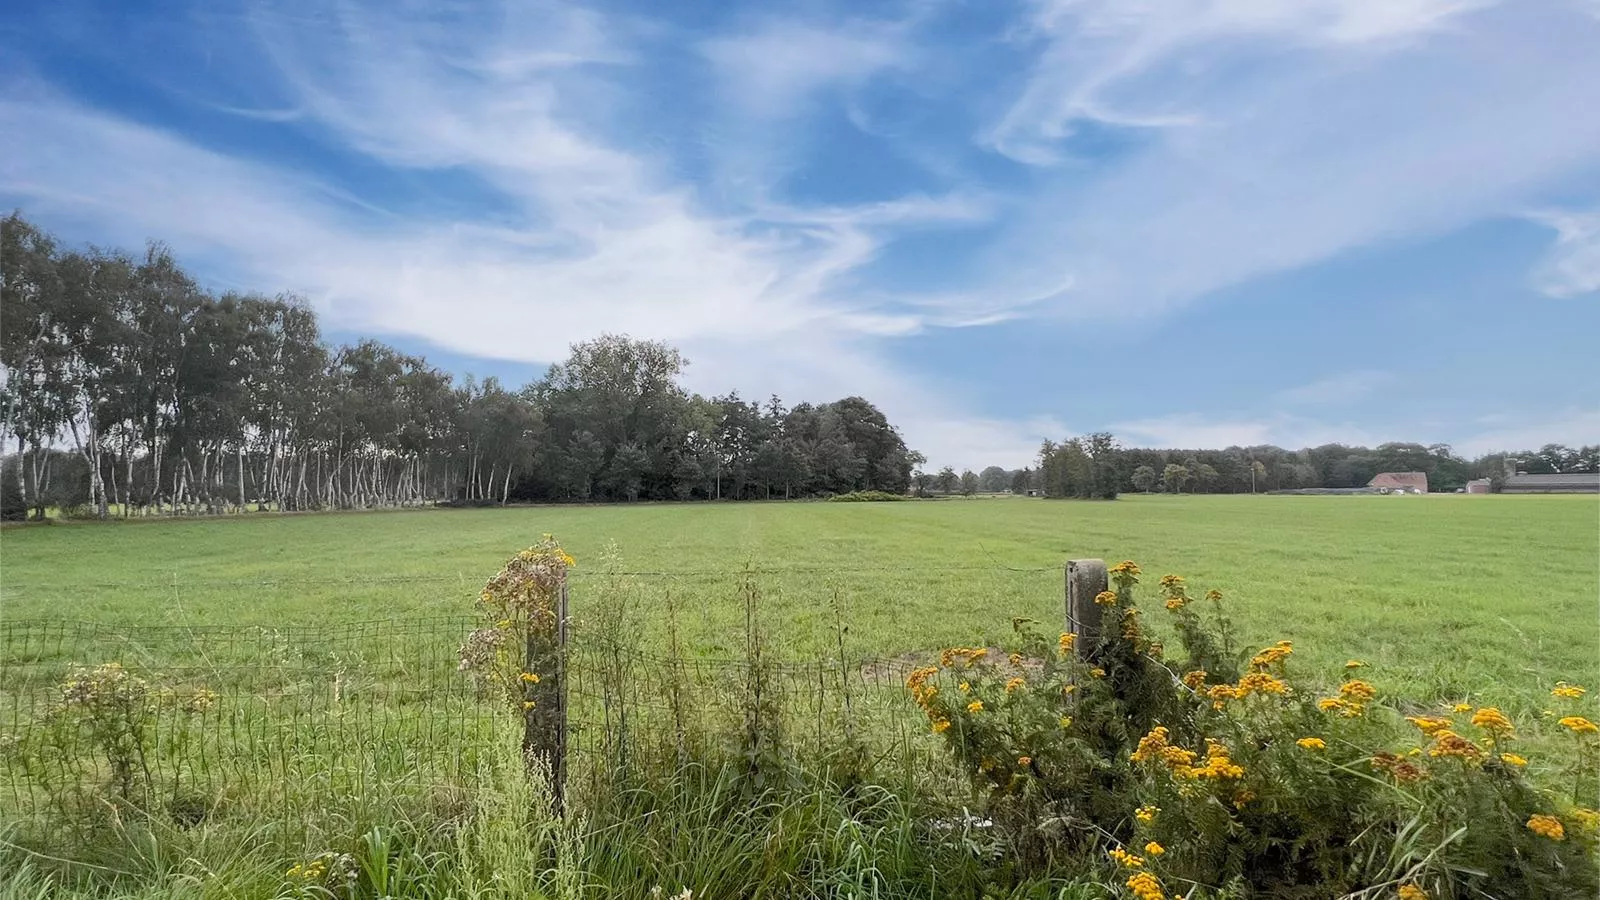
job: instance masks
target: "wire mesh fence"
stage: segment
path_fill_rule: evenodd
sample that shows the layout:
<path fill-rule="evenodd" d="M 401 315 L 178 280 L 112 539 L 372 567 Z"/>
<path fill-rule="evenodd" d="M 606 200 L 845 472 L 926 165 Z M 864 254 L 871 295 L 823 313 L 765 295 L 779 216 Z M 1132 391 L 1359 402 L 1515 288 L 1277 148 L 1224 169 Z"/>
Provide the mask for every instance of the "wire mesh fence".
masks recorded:
<path fill-rule="evenodd" d="M 467 794 L 484 761 L 521 735 L 524 722 L 458 668 L 461 643 L 483 621 L 463 615 L 315 625 L 120 625 L 62 621 L 0 622 L 0 823 L 71 821 L 111 799 L 162 812 L 182 823 L 226 810 L 234 814 L 293 815 L 295 809 L 329 810 L 371 797 L 451 804 Z M 941 584 L 951 571 L 920 568 L 860 577 L 834 572 L 645 573 L 611 572 L 572 581 L 576 615 L 565 649 L 566 753 L 571 779 L 602 779 L 632 767 L 656 769 L 714 756 L 768 765 L 796 759 L 811 765 L 849 756 L 852 766 L 922 766 L 938 748 L 904 686 L 909 671 L 937 657 L 936 649 L 875 656 L 859 652 L 836 604 L 843 593 L 878 591 L 871 578 L 892 578 L 896 590 Z M 1023 588 L 1059 596 L 1060 569 L 995 570 L 966 588 L 976 598 Z M 759 582 L 764 617 L 792 623 L 781 644 L 762 634 L 736 595 Z M 796 638 L 792 624 L 801 613 L 816 620 Z"/>

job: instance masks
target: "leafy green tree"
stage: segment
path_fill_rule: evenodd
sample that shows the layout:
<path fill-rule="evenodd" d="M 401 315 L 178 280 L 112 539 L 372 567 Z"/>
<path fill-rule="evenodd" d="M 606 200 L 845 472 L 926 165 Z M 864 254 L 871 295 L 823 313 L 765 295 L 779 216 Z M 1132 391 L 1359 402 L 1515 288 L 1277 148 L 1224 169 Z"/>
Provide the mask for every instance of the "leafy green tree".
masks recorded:
<path fill-rule="evenodd" d="M 942 493 L 948 495 L 953 493 L 959 485 L 960 478 L 952 467 L 946 466 L 938 472 L 935 480 L 938 490 Z"/>
<path fill-rule="evenodd" d="M 970 470 L 964 470 L 960 477 L 960 490 L 963 495 L 971 496 L 977 492 L 979 488 L 980 482 L 979 476 Z"/>
<path fill-rule="evenodd" d="M 1181 493 L 1190 476 L 1188 469 L 1180 464 L 1170 463 L 1165 466 L 1162 475 L 1162 484 L 1169 493 Z"/>
<path fill-rule="evenodd" d="M 1154 469 L 1147 465 L 1141 465 L 1132 473 L 1131 480 L 1134 487 L 1142 492 L 1148 493 L 1156 486 L 1158 477 Z"/>

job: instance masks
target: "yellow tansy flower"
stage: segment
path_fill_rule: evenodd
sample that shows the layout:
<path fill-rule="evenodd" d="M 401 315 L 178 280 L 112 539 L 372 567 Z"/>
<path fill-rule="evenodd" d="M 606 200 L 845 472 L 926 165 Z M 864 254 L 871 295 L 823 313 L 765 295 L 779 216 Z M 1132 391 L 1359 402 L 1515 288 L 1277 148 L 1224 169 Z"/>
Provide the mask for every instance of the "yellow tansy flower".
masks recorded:
<path fill-rule="evenodd" d="M 1541 814 L 1535 814 L 1526 823 L 1527 828 L 1537 834 L 1555 841 L 1560 841 L 1564 839 L 1564 828 L 1560 820 L 1553 816 Z"/>
<path fill-rule="evenodd" d="M 1324 750 L 1327 746 L 1323 739 L 1316 737 L 1305 737 L 1296 741 L 1297 745 L 1303 749 L 1310 750 Z"/>
<path fill-rule="evenodd" d="M 1577 734 L 1592 733 L 1600 733 L 1600 727 L 1588 719 L 1580 716 L 1569 716 L 1558 719 L 1558 724 L 1569 729 Z"/>
<path fill-rule="evenodd" d="M 1153 857 L 1162 855 L 1166 852 L 1164 847 L 1156 841 L 1150 841 L 1144 846 L 1144 850 L 1147 855 Z"/>
<path fill-rule="evenodd" d="M 984 703 L 980 700 L 974 700 L 967 705 L 967 710 L 974 713 L 984 710 Z"/>

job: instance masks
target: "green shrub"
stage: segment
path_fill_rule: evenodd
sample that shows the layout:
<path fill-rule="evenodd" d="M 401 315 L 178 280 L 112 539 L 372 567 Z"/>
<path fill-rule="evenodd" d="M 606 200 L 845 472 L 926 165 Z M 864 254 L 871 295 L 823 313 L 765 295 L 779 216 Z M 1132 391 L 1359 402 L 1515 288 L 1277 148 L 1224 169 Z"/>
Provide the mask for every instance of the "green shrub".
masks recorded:
<path fill-rule="evenodd" d="M 899 501 L 911 499 L 905 495 L 876 490 L 861 490 L 832 496 L 828 498 L 829 502 L 876 502 Z"/>
<path fill-rule="evenodd" d="M 1016 858 L 1044 867 L 1067 857 L 1105 853 L 1131 895 L 1146 900 L 1176 894 L 1192 897 L 1546 897 L 1593 896 L 1600 885 L 1595 859 L 1600 815 L 1537 787 L 1524 776 L 1513 723 L 1497 709 L 1460 707 L 1403 718 L 1366 681 L 1350 676 L 1324 697 L 1290 672 L 1293 645 L 1283 641 L 1247 657 L 1231 653 L 1219 593 L 1206 595 L 1214 614 L 1205 622 L 1179 576 L 1162 578 L 1163 604 L 1177 622 L 1183 657 L 1171 660 L 1145 633 L 1132 595 L 1139 568 L 1124 562 L 1112 569 L 1118 589 L 1101 594 L 1104 636 L 1090 648 L 1068 633 L 1051 642 L 1024 620 L 1014 621 L 1016 640 L 1004 657 L 989 648 L 954 648 L 910 677 L 910 692 L 961 767 L 987 792 L 994 821 L 1004 829 Z M 1591 720 L 1574 714 L 1560 720 L 1579 744 L 1573 797 L 1592 796 L 1600 739 Z M 1583 689 L 1561 684 L 1553 693 L 1564 702 L 1582 702 Z"/>

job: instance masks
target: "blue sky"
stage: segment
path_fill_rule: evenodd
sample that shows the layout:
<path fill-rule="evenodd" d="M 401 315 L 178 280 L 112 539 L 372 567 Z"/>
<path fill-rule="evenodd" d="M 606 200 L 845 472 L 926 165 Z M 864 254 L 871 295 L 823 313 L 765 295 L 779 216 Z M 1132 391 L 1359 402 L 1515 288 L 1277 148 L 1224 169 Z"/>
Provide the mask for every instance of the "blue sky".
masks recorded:
<path fill-rule="evenodd" d="M 376 335 L 455 370 L 527 381 L 574 342 L 608 330 L 670 340 L 690 356 L 690 388 L 817 401 L 858 393 L 876 401 L 935 464 L 1022 466 L 1044 438 L 1104 429 L 1143 446 L 1444 440 L 1466 453 L 1600 438 L 1600 99 L 1600 4 L 1593 0 L 1075 0 L 769 4 L 556 2 L 61 2 L 0 10 L 0 200 L 70 240 L 135 247 L 159 237 L 212 287 L 299 292 L 315 303 L 332 338 Z"/>

